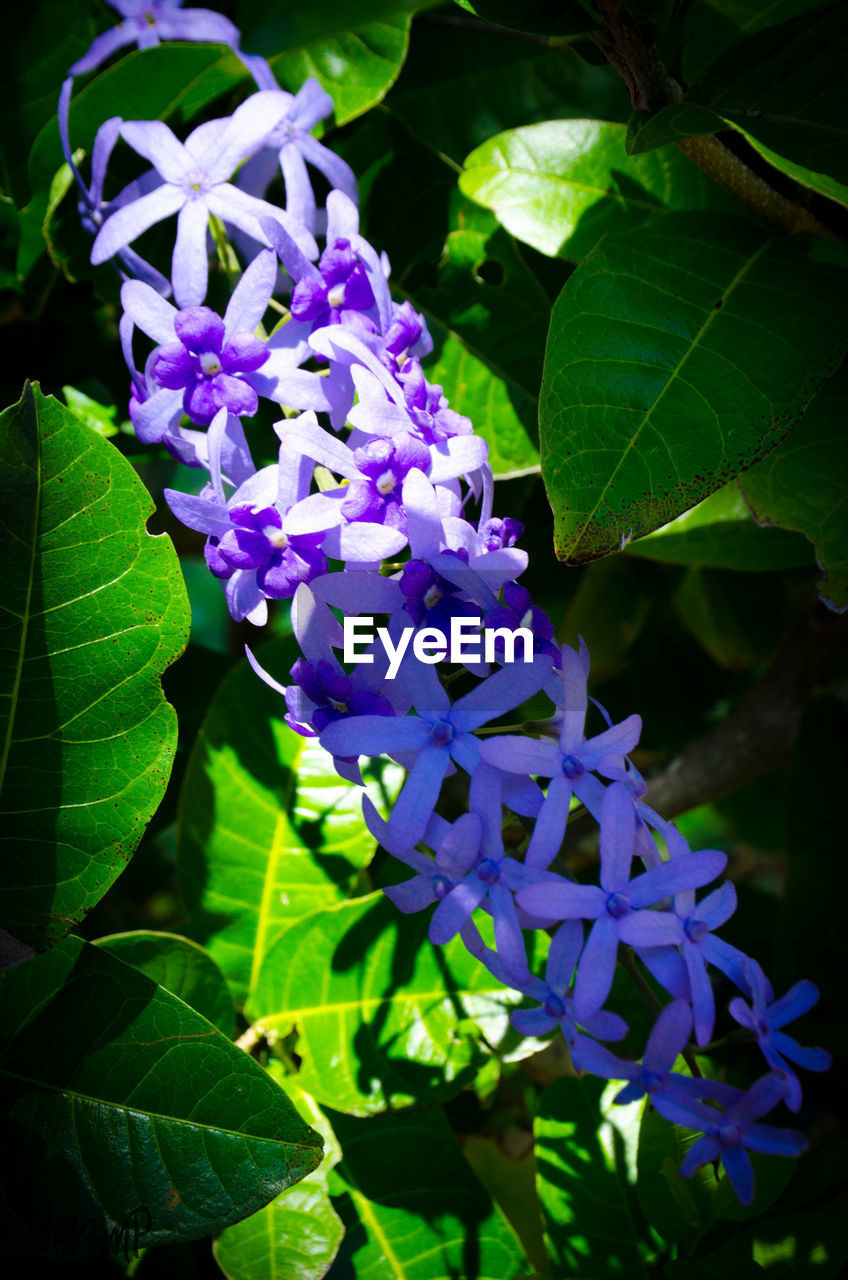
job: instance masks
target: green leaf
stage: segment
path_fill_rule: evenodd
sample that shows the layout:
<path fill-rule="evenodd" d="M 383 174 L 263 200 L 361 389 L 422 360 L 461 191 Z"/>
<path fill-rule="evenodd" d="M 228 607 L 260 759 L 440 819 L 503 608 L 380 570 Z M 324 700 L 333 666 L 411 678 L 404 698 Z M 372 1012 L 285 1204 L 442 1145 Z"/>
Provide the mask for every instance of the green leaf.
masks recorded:
<path fill-rule="evenodd" d="M 555 545 L 560 558 L 576 563 L 604 555 L 669 522 L 769 452 L 799 419 L 821 383 L 840 362 L 845 343 L 844 270 L 820 260 L 805 236 L 765 241 L 753 227 L 733 219 L 672 213 L 638 233 L 607 237 L 571 276 L 553 310 L 540 403 L 542 470 L 555 518 Z"/>
<path fill-rule="evenodd" d="M 116 405 L 104 405 L 73 386 L 63 386 L 62 391 L 69 409 L 90 428 L 106 438 L 116 435 L 120 429 L 115 421 L 117 410 Z"/>
<path fill-rule="evenodd" d="M 424 362 L 428 380 L 441 385 L 454 410 L 471 418 L 476 432 L 488 441 L 490 466 L 500 479 L 538 471 L 537 400 L 549 300 L 518 254 L 514 244 L 491 215 L 464 200 L 453 216 L 439 265 L 436 287 L 414 278 L 404 293 L 427 318 L 434 341 L 434 354 Z"/>
<path fill-rule="evenodd" d="M 582 636 L 591 654 L 592 681 L 603 680 L 615 674 L 624 664 L 628 652 L 642 632 L 650 612 L 650 599 L 640 575 L 623 557 L 611 557 L 587 567 L 580 577 L 576 592 L 557 631 L 558 642 L 565 642 L 577 647 Z"/>
<path fill-rule="evenodd" d="M 844 104 L 848 82 L 848 37 L 841 4 L 829 4 L 809 13 L 809 5 L 795 18 L 748 36 L 721 56 L 702 81 L 689 91 L 686 102 L 671 104 L 654 115 L 636 112 L 627 137 L 631 151 L 644 151 L 690 135 L 713 133 L 728 123 L 744 134 L 768 161 L 806 185 L 844 203 L 848 181 L 848 125 Z M 797 5 L 787 5 L 783 11 L 797 10 Z"/>
<path fill-rule="evenodd" d="M 667 1121 L 652 1106 L 645 1106 L 641 1121 L 637 1162 L 638 1176 L 636 1186 L 639 1203 L 647 1221 L 666 1243 L 679 1243 L 687 1254 L 693 1251 L 698 1241 L 709 1229 L 715 1218 L 713 1202 L 717 1179 L 711 1166 L 701 1167 L 690 1180 L 681 1178 L 679 1167 L 688 1150 L 699 1135 L 685 1131 Z"/>
<path fill-rule="evenodd" d="M 627 94 L 611 66 L 590 66 L 569 47 L 551 48 L 475 24 L 451 28 L 449 40 L 441 23 L 418 23 L 402 74 L 385 104 L 415 137 L 458 165 L 476 147 L 505 130 L 553 119 L 594 117 L 605 120 L 625 120 L 627 115 Z"/>
<path fill-rule="evenodd" d="M 590 1276 L 594 1280 L 623 1275 L 632 1280 L 647 1276 L 643 1245 L 633 1221 L 626 1179 L 604 1150 L 597 1132 L 600 1118 L 599 1101 L 605 1082 L 592 1079 L 563 1078 L 552 1085 L 541 1095 L 535 1128 L 537 1141 L 537 1181 L 554 1275 Z"/>
<path fill-rule="evenodd" d="M 191 940 L 172 933 L 136 930 L 98 938 L 95 944 L 139 971 L 170 993 L 179 998 L 230 1037 L 234 1029 L 234 1012 L 232 1000 L 224 976 L 208 952 Z"/>
<path fill-rule="evenodd" d="M 729 129 L 741 137 L 772 166 L 801 185 L 842 204 L 848 204 L 848 187 L 828 175 L 792 161 L 770 149 L 736 119 L 725 118 L 710 109 L 693 102 L 682 102 L 669 105 L 653 113 L 642 111 L 634 112 L 627 126 L 626 145 L 628 155 L 636 155 L 669 145 L 681 139 L 697 135 L 718 133 Z"/>
<path fill-rule="evenodd" d="M 334 117 L 337 124 L 347 123 L 380 102 L 397 77 L 406 55 L 412 13 L 417 6 L 410 0 L 313 0 L 312 4 L 280 9 L 247 36 L 244 45 L 251 51 L 266 55 L 281 85 L 295 93 L 309 77 L 315 78 L 334 99 Z M 253 10 L 243 5 L 246 17 Z"/>
<path fill-rule="evenodd" d="M 432 946 L 426 939 L 427 919 L 403 916 L 379 893 L 315 913 L 291 926 L 270 949 L 245 1012 L 261 1029 L 284 1034 L 298 1027 L 297 1053 L 302 1060 L 297 1083 L 320 1102 L 359 1115 L 455 1094 L 470 1081 L 484 1056 L 475 1022 L 492 1046 L 506 1036 L 509 1007 L 517 999 L 470 956 L 459 938 L 445 948 Z"/>
<path fill-rule="evenodd" d="M 343 1158 L 333 1175 L 333 1186 L 348 1193 L 355 1218 L 349 1224 L 343 1250 L 358 1280 L 515 1280 L 528 1274 L 528 1264 L 512 1231 L 467 1164 L 443 1113 L 432 1108 L 416 1114 L 393 1114 L 360 1121 L 334 1112 L 327 1112 L 343 1149 Z"/>
<path fill-rule="evenodd" d="M 265 957 L 285 927 L 302 916 L 341 900 L 350 890 L 359 868 L 368 865 L 375 847 L 361 814 L 361 789 L 337 777 L 329 754 L 313 740 L 297 734 L 284 722 L 285 706 L 242 660 L 225 679 L 213 699 L 185 773 L 178 820 L 177 855 L 178 882 L 189 914 L 191 934 L 206 945 L 225 975 L 239 1005 L 254 989 Z M 257 652 L 261 663 L 284 678 L 298 652 L 293 640 L 275 641 Z M 400 784 L 400 769 L 387 770 L 387 785 Z M 372 784 L 369 793 L 381 809 L 379 789 Z"/>
<path fill-rule="evenodd" d="M 840 611 L 848 606 L 848 443 L 845 432 L 846 397 L 848 393 L 848 368 L 843 367 L 821 390 L 797 428 L 769 457 L 745 474 L 739 482 L 756 519 L 803 533 L 815 543 L 816 559 L 825 573 L 818 587 L 826 600 Z"/>
<path fill-rule="evenodd" d="M 49 952 L 0 974 L 7 1148 L 15 1153 L 15 1178 L 7 1203 L 4 1241 L 11 1253 L 72 1257 L 107 1252 L 135 1220 L 145 1245 L 199 1238 L 254 1211 L 317 1165 L 321 1155 L 320 1138 L 301 1121 L 285 1094 L 249 1056 L 230 1043 L 212 1024 L 146 977 L 97 948 L 71 936 Z"/>
<path fill-rule="evenodd" d="M 509 131 L 488 141 L 468 156 L 458 184 L 465 195 L 493 210 L 502 224 L 515 236 L 545 254 L 580 259 L 607 233 L 639 226 L 666 209 L 727 207 L 727 199 L 695 166 L 676 152 L 651 157 L 628 157 L 624 152 L 625 126 L 593 120 L 554 120 Z"/>
<path fill-rule="evenodd" d="M 795 568 L 812 563 L 813 551 L 808 540 L 785 529 L 759 526 L 753 518 L 740 489 L 741 481 L 733 481 L 693 508 L 646 537 L 635 540 L 626 547 L 627 554 L 666 562 L 743 571 Z M 759 466 L 746 474 L 745 481 L 759 470 Z M 782 451 L 779 446 L 773 457 Z"/>
<path fill-rule="evenodd" d="M 282 1064 L 272 1058 L 268 1070 L 289 1095 L 302 1119 L 320 1133 L 325 1145 L 325 1157 L 320 1166 L 257 1213 L 225 1229 L 213 1244 L 214 1259 L 229 1280 L 322 1280 L 335 1257 L 344 1234 L 344 1227 L 333 1207 L 327 1185 L 330 1169 L 340 1160 L 341 1152 L 329 1123 L 312 1098 L 296 1090 L 293 1077 L 280 1075 Z"/>
<path fill-rule="evenodd" d="M 589 16 L 585 8 L 574 0 L 517 0 L 457 0 L 461 7 L 488 22 L 515 30 L 551 36 L 566 36 L 596 29 L 601 25 Z"/>
<path fill-rule="evenodd" d="M 184 648 L 188 630 L 187 603 L 175 553 L 168 537 L 151 537 L 144 526 L 153 504 L 128 461 L 57 401 L 28 385 L 20 402 L 0 415 L 0 504 L 7 583 L 0 611 L 3 629 L 2 660 L 4 698 L 0 706 L 0 810 L 2 817 L 3 928 L 39 949 L 62 937 L 102 896 L 119 875 L 164 794 L 176 744 L 175 715 L 163 697 L 159 676 Z"/>

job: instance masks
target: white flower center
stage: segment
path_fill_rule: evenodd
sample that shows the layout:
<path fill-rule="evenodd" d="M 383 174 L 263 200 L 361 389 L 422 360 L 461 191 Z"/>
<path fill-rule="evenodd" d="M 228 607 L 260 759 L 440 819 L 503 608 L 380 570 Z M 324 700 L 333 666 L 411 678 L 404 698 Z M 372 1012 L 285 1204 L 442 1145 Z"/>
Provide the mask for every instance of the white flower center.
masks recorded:
<path fill-rule="evenodd" d="M 443 594 L 437 584 L 433 584 L 423 596 L 423 601 L 426 607 L 430 609 L 440 602 Z"/>
<path fill-rule="evenodd" d="M 199 358 L 199 362 L 204 375 L 210 378 L 222 373 L 222 367 L 219 356 L 212 352 L 203 352 Z"/>
<path fill-rule="evenodd" d="M 396 478 L 391 471 L 386 471 L 379 476 L 376 481 L 376 488 L 380 494 L 385 495 L 393 491 L 397 483 Z"/>
<path fill-rule="evenodd" d="M 263 532 L 268 541 L 276 548 L 280 550 L 286 550 L 288 543 L 288 539 L 283 530 L 274 526 L 267 526 L 263 528 Z"/>
<path fill-rule="evenodd" d="M 340 283 L 331 288 L 328 293 L 328 304 L 335 309 L 339 309 L 344 306 L 345 298 L 345 287 L 344 283 Z"/>

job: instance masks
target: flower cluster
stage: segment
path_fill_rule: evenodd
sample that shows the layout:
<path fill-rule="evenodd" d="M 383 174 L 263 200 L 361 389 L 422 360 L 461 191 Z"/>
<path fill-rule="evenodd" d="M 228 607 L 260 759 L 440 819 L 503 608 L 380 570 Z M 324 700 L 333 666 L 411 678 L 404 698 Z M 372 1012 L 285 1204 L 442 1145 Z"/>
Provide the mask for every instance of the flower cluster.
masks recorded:
<path fill-rule="evenodd" d="M 759 1123 L 778 1102 L 798 1111 L 802 1089 L 794 1067 L 823 1071 L 830 1060 L 822 1049 L 803 1049 L 782 1028 L 818 998 L 807 981 L 777 1000 L 761 967 L 717 934 L 736 906 L 732 883 L 719 883 L 727 858 L 719 850 L 691 850 L 680 833 L 643 803 L 644 783 L 630 759 L 642 726 L 637 715 L 587 728 L 589 654 L 555 644 L 553 625 L 518 581 L 527 564 L 516 519 L 495 517 L 486 443 L 427 378 L 421 361 L 433 348 L 424 318 L 391 297 L 388 262 L 360 235 L 354 175 L 309 133 L 333 105 L 313 80 L 293 96 L 280 90 L 263 60 L 242 56 L 258 88 L 226 119 L 208 120 L 180 142 L 163 122 L 106 121 L 94 144 L 90 184 L 76 171 L 95 264 L 115 258 L 123 275 L 121 336 L 133 384 L 130 413 L 140 439 L 160 442 L 205 476 L 199 494 L 166 493 L 172 510 L 186 525 L 205 534 L 208 568 L 222 582 L 232 618 L 264 625 L 270 600 L 291 600 L 293 628 L 302 652 L 283 687 L 250 658 L 259 676 L 285 698 L 287 722 L 299 733 L 318 737 L 343 777 L 360 783 L 359 757 L 388 755 L 407 770 L 406 782 L 386 822 L 365 799 L 365 819 L 379 843 L 413 875 L 385 891 L 402 913 L 432 910 L 428 937 L 437 945 L 459 936 L 495 977 L 527 998 L 511 1018 L 517 1031 L 534 1036 L 561 1029 L 576 1069 L 623 1082 L 619 1102 L 646 1096 L 663 1116 L 702 1135 L 689 1150 L 682 1173 L 719 1159 L 742 1204 L 754 1196 L 749 1150 L 796 1156 L 806 1145 L 801 1134 Z M 167 0 L 111 0 L 125 19 L 71 69 L 74 76 L 92 69 L 122 45 L 175 38 L 224 41 L 238 51 L 238 35 L 223 18 Z M 737 987 L 729 1013 L 759 1044 L 769 1071 L 748 1092 L 674 1068 L 712 1040 L 716 1013 L 710 965 Z M 623 1040 L 628 1026 L 607 1004 L 622 950 L 669 996 L 639 1061 L 619 1058 L 606 1045 Z M 459 617 L 496 630 L 498 642 L 486 656 L 461 659 L 447 679 L 404 640 L 411 629 L 435 650 Z M 560 850 L 575 801 L 591 813 L 601 827 L 599 883 L 577 883 L 560 861 Z M 222 316 L 206 305 L 211 227 L 226 226 L 246 265 Z M 256 468 L 244 428 L 263 398 L 281 407 L 272 464 Z M 177 216 L 170 281 L 129 249 L 148 227 Z M 111 201 L 103 201 L 108 160 L 119 138 L 151 166 Z M 381 640 L 346 668 L 340 615 L 378 621 Z M 444 780 L 457 771 L 467 777 L 468 810 L 451 824 L 437 810 Z M 547 705 L 532 734 L 501 729 L 497 723 L 532 697 Z M 552 932 L 543 978 L 528 968 L 526 935 L 536 929 Z M 319 210 L 306 165 L 319 169 L 333 187 Z M 529 834 L 523 846 L 505 847 L 503 831 L 516 814 Z M 264 199 L 277 169 L 286 189 L 284 211 Z M 69 162 L 70 79 L 59 106 Z M 511 642 L 520 630 L 533 640 L 520 663 Z"/>

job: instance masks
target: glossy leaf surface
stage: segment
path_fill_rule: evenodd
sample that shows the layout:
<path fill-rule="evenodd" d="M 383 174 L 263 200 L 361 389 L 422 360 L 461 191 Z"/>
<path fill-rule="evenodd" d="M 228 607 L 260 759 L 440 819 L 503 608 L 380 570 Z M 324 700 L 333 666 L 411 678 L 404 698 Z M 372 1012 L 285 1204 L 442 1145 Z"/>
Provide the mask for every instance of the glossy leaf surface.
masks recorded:
<path fill-rule="evenodd" d="M 559 557 L 572 563 L 597 558 L 669 522 L 765 455 L 798 421 L 820 384 L 841 360 L 846 325 L 843 271 L 816 260 L 803 236 L 773 242 L 739 221 L 675 213 L 639 233 L 607 237 L 570 278 L 555 307 L 550 328 L 540 406 L 542 469 L 556 521 L 555 542 Z"/>
<path fill-rule="evenodd" d="M 426 940 L 427 920 L 419 916 L 402 916 L 387 899 L 378 893 L 311 915 L 288 928 L 268 953 L 246 1011 L 251 1021 L 283 1035 L 298 1028 L 299 1086 L 322 1103 L 360 1116 L 425 1099 L 433 1100 L 456 1093 L 471 1080 L 485 1056 L 478 1043 L 475 1021 L 491 1046 L 500 1042 L 506 1033 L 509 1008 L 516 998 L 472 958 L 458 938 L 446 947 L 435 947 Z"/>
<path fill-rule="evenodd" d="M 344 1234 L 344 1227 L 331 1202 L 327 1184 L 330 1171 L 341 1155 L 333 1130 L 313 1099 L 297 1090 L 294 1077 L 281 1075 L 281 1063 L 272 1059 L 268 1069 L 289 1095 L 302 1118 L 319 1132 L 325 1144 L 325 1158 L 316 1169 L 299 1182 L 288 1188 L 257 1213 L 226 1228 L 213 1244 L 214 1259 L 229 1280 L 321 1280 L 333 1262 Z"/>
<path fill-rule="evenodd" d="M 68 1257 L 103 1253 L 136 1216 L 144 1245 L 197 1238 L 251 1213 L 316 1166 L 321 1157 L 321 1140 L 300 1118 L 281 1088 L 251 1059 L 205 1019 L 142 974 L 77 938 L 68 938 L 48 953 L 2 973 L 3 1075 L 8 1114 L 6 1137 L 19 1165 L 4 1238 L 25 1253 Z"/>
<path fill-rule="evenodd" d="M 229 675 L 218 690 L 197 739 L 184 781 L 179 816 L 177 851 L 178 877 L 193 936 L 206 946 L 223 971 L 239 1004 L 254 990 L 264 958 L 283 929 L 295 919 L 341 900 L 348 893 L 358 868 L 368 864 L 375 846 L 361 816 L 361 789 L 337 777 L 328 754 L 317 743 L 294 732 L 284 723 L 284 701 L 263 683 L 244 660 Z M 291 641 L 278 641 L 258 651 L 263 664 L 283 679 L 297 654 Z M 399 782 L 400 770 L 386 774 Z M 372 787 L 372 798 L 379 802 L 379 790 Z"/>
<path fill-rule="evenodd" d="M 556 120 L 509 131 L 490 140 L 467 156 L 459 185 L 466 195 L 494 211 L 507 230 L 542 253 L 580 260 L 606 233 L 631 229 L 666 209 L 727 207 L 727 200 L 705 176 L 676 151 L 643 157 L 628 157 L 624 151 L 625 126 L 594 120 Z"/>
<path fill-rule="evenodd" d="M 168 538 L 149 536 L 145 526 L 153 504 L 131 466 L 113 446 L 83 424 L 59 402 L 28 385 L 20 402 L 0 416 L 0 505 L 7 586 L 0 608 L 2 682 L 5 695 L 0 703 L 0 808 L 2 820 L 3 927 L 38 949 L 64 935 L 99 900 L 120 873 L 165 792 L 176 743 L 175 714 L 163 696 L 159 677 L 183 649 L 188 629 L 187 601 L 175 553 Z"/>

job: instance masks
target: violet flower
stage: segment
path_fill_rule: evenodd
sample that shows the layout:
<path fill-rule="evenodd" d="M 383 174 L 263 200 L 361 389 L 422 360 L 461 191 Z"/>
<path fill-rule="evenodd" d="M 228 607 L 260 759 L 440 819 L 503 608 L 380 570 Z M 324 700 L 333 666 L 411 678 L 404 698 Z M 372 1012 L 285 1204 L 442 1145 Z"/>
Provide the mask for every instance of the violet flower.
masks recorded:
<path fill-rule="evenodd" d="M 690 1148 L 680 1167 L 681 1176 L 690 1177 L 703 1165 L 720 1160 L 742 1206 L 751 1205 L 754 1195 L 754 1176 L 747 1150 L 795 1158 L 807 1149 L 807 1141 L 800 1132 L 757 1123 L 760 1117 L 772 1109 L 784 1096 L 785 1083 L 780 1073 L 771 1073 L 757 1081 L 746 1093 L 710 1082 L 711 1091 L 725 1106 L 724 1113 L 695 1100 L 682 1102 L 668 1097 L 660 1090 L 653 1095 L 655 1108 L 668 1120 L 691 1130 L 701 1130 L 703 1134 Z"/>
<path fill-rule="evenodd" d="M 96 265 L 107 260 L 157 222 L 175 213 L 179 215 L 172 265 L 172 282 L 175 299 L 180 307 L 201 305 L 207 291 L 208 269 L 206 240 L 210 214 L 235 226 L 266 247 L 268 242 L 258 219 L 271 217 L 285 227 L 306 257 L 317 256 L 317 247 L 311 234 L 277 208 L 232 186 L 229 179 L 240 162 L 257 148 L 278 121 L 284 108 L 275 92 L 258 92 L 238 107 L 229 119 L 210 121 L 196 128 L 183 145 L 162 121 L 123 123 L 120 133 L 132 148 L 151 162 L 162 183 L 153 190 L 121 207 L 104 222 L 95 240 L 90 260 Z"/>
<path fill-rule="evenodd" d="M 236 50 L 241 33 L 230 21 L 218 13 L 205 9 L 181 10 L 182 0 L 106 0 L 124 19 L 118 26 L 96 37 L 86 53 L 71 66 L 69 75 L 77 75 L 94 70 L 116 51 L 130 44 L 136 44 L 139 49 L 155 46 L 162 40 L 196 41 L 226 44 Z"/>
<path fill-rule="evenodd" d="M 798 1112 L 802 1099 L 800 1082 L 786 1059 L 812 1071 L 825 1071 L 831 1066 L 831 1056 L 825 1049 L 801 1047 L 797 1041 L 782 1030 L 785 1025 L 814 1006 L 819 997 L 818 989 L 809 981 L 798 982 L 780 999 L 774 1001 L 772 988 L 760 966 L 752 961 L 745 964 L 745 973 L 751 992 L 751 1005 L 746 1004 L 742 998 L 736 997 L 730 1001 L 729 1010 L 735 1021 L 755 1034 L 766 1061 L 774 1070 L 784 1073 L 786 1084 L 785 1100 L 791 1111 Z"/>
<path fill-rule="evenodd" d="M 679 922 L 670 912 L 646 910 L 676 893 L 699 888 L 716 877 L 726 867 L 726 855 L 719 851 L 699 851 L 664 863 L 629 879 L 635 839 L 635 813 L 632 799 L 623 784 L 614 782 L 606 790 L 601 807 L 600 834 L 600 886 L 570 883 L 548 872 L 545 880 L 519 892 L 518 905 L 536 914 L 559 919 L 590 919 L 595 921 L 581 958 L 575 989 L 575 1007 L 580 1015 L 587 1016 L 601 1007 L 612 985 L 619 941 L 648 946 L 678 938 Z"/>

